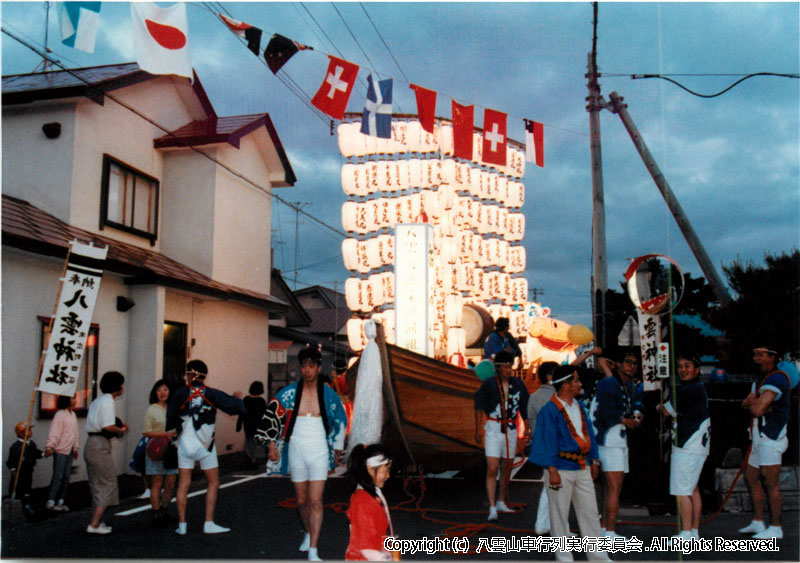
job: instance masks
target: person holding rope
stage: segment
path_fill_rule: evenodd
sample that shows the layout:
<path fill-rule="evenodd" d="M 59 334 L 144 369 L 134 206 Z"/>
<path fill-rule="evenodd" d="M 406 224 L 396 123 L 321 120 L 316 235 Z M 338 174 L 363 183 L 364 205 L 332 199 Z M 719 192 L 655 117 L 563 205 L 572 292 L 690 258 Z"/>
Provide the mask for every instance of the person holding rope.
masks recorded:
<path fill-rule="evenodd" d="M 204 534 L 214 534 L 227 532 L 231 529 L 217 525 L 214 521 L 214 515 L 220 481 L 217 452 L 214 440 L 215 436 L 215 422 L 218 409 L 230 415 L 246 415 L 246 409 L 241 397 L 243 393 L 237 392 L 232 396 L 222 391 L 204 386 L 208 368 L 203 361 L 195 359 L 187 362 L 186 373 L 187 385 L 178 389 L 168 403 L 167 410 L 166 433 L 175 430 L 178 435 L 178 466 L 179 474 L 176 501 L 179 518 L 178 528 L 174 531 L 181 536 L 187 533 L 186 512 L 191 475 L 195 465 L 199 463 L 207 481 L 204 530 Z"/>
<path fill-rule="evenodd" d="M 704 386 L 699 382 L 700 362 L 696 356 L 680 355 L 678 359 L 677 371 L 680 381 L 670 402 L 658 406 L 659 410 L 674 419 L 673 426 L 674 440 L 671 452 L 670 471 L 670 494 L 677 497 L 680 519 L 681 532 L 675 536 L 684 539 L 699 538 L 699 525 L 702 512 L 702 502 L 698 482 L 704 464 L 710 450 L 710 418 L 707 395 Z"/>
<path fill-rule="evenodd" d="M 576 398 L 581 392 L 582 386 L 577 371 L 577 366 L 567 365 L 557 367 L 552 381 L 556 392 L 539 412 L 530 452 L 529 461 L 544 468 L 545 485 L 549 501 L 551 535 L 555 537 L 570 536 L 569 522 L 570 506 L 574 508 L 582 536 L 597 538 L 600 534 L 599 518 L 593 480 L 599 475 L 599 458 L 597 442 L 586 411 Z M 587 560 L 609 561 L 607 553 L 596 551 L 586 551 Z M 571 551 L 556 552 L 556 561 L 573 561 Z"/>
<path fill-rule="evenodd" d="M 289 473 L 296 492 L 298 512 L 305 532 L 303 541 L 297 550 L 308 552 L 308 560 L 315 561 L 321 560 L 317 548 L 323 520 L 323 494 L 328 474 L 339 462 L 345 439 L 347 420 L 341 400 L 333 389 L 323 383 L 320 377 L 322 358 L 319 350 L 315 348 L 304 348 L 298 354 L 301 378 L 280 390 L 269 403 L 256 432 L 256 439 L 268 445 L 268 455 L 267 474 L 277 473 L 285 475 Z"/>
<path fill-rule="evenodd" d="M 481 429 L 482 420 L 485 414 L 484 435 L 484 446 L 487 463 L 486 489 L 489 502 L 489 521 L 497 520 L 499 512 L 514 512 L 506 504 L 510 474 L 510 461 L 515 457 L 517 432 L 516 420 L 519 412 L 526 412 L 529 396 L 524 384 L 519 378 L 511 376 L 514 357 L 509 351 L 501 350 L 494 357 L 496 375 L 485 380 L 475 395 L 475 442 L 481 444 Z M 527 440 L 531 434 L 523 418 L 523 427 Z M 496 496 L 498 469 L 500 473 L 500 494 Z"/>
<path fill-rule="evenodd" d="M 742 403 L 742 407 L 753 416 L 750 431 L 752 443 L 745 474 L 745 478 L 751 493 L 753 508 L 753 520 L 738 533 L 753 534 L 755 539 L 783 538 L 781 523 L 782 499 L 779 487 L 779 479 L 782 455 L 788 447 L 787 428 L 790 409 L 790 383 L 788 375 L 777 369 L 778 353 L 764 345 L 753 349 L 753 359 L 762 375 L 760 383 L 753 382 L 752 390 Z M 770 526 L 765 527 L 764 520 L 765 488 L 770 510 Z"/>

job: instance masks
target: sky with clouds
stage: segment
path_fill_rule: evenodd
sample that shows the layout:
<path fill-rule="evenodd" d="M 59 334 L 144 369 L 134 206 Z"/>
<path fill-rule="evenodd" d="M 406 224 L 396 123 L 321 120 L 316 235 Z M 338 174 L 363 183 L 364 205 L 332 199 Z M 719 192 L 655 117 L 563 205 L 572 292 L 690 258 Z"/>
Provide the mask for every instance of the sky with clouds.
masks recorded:
<path fill-rule="evenodd" d="M 592 47 L 592 5 L 588 3 L 322 3 L 246 3 L 221 3 L 229 16 L 264 29 L 263 48 L 273 32 L 314 47 L 314 52 L 300 52 L 281 70 L 310 98 L 323 81 L 329 53 L 360 65 L 361 73 L 347 110 L 362 111 L 368 71 L 394 79 L 395 112 L 413 113 L 417 110 L 408 81 L 439 92 L 436 114 L 449 119 L 451 99 L 476 106 L 476 125 L 481 126 L 484 107 L 509 113 L 509 137 L 524 141 L 523 117 L 544 123 L 546 167 L 527 166 L 525 177 L 527 280 L 558 319 L 591 325 L 590 278 L 592 270 L 592 196 L 586 78 L 587 55 Z M 800 71 L 800 9 L 797 3 L 611 3 L 599 3 L 598 60 L 602 93 L 618 92 L 717 269 L 738 259 L 762 264 L 765 253 L 789 252 L 800 245 L 800 79 L 754 76 L 719 97 L 703 99 L 658 79 L 631 79 L 631 74 L 668 74 L 694 91 L 707 94 L 725 89 L 743 74 L 761 72 L 796 74 Z M 269 112 L 298 179 L 294 187 L 276 191 L 283 199 L 304 204 L 304 210 L 341 231 L 340 206 L 346 200 L 338 174 L 344 161 L 330 132 L 330 122 L 319 117 L 236 38 L 216 17 L 211 4 L 188 4 L 192 63 L 219 116 Z M 646 253 L 667 253 L 695 277 L 703 275 L 617 115 L 602 111 L 601 125 L 606 212 L 609 287 L 617 288 L 630 258 Z M 103 3 L 96 53 L 90 55 L 65 47 L 59 42 L 56 3 L 50 11 L 49 44 L 54 56 L 70 68 L 133 61 L 129 3 Z M 341 289 L 349 274 L 341 262 L 341 236 L 300 215 L 297 288 L 318 284 Z M 2 27 L 40 47 L 44 44 L 45 2 L 2 3 Z M 276 203 L 272 219 L 275 264 L 292 284 L 295 266 L 295 211 Z M 2 35 L 2 74 L 31 73 L 39 61 L 37 54 Z"/>

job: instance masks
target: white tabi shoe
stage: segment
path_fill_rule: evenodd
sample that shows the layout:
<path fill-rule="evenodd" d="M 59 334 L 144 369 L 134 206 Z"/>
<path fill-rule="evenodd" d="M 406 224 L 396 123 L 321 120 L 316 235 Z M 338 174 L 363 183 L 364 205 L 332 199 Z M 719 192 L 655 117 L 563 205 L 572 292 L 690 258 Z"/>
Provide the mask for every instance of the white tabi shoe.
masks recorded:
<path fill-rule="evenodd" d="M 302 542 L 298 548 L 299 551 L 303 551 L 305 552 L 309 551 L 310 547 L 310 534 L 306 533 L 305 532 L 304 537 Z"/>
<path fill-rule="evenodd" d="M 496 504 L 496 508 L 498 513 L 511 513 L 515 512 L 515 511 L 506 505 L 504 501 L 498 501 Z"/>
<path fill-rule="evenodd" d="M 225 533 L 230 531 L 230 528 L 223 527 L 218 525 L 212 521 L 206 521 L 204 524 L 204 530 L 203 530 L 205 534 L 212 534 Z"/>
<path fill-rule="evenodd" d="M 738 530 L 739 533 L 744 534 L 753 534 L 763 532 L 766 528 L 764 522 L 759 520 L 753 520 L 745 527 Z"/>
<path fill-rule="evenodd" d="M 490 507 L 489 514 L 487 520 L 490 521 L 495 521 L 498 519 L 498 515 L 497 508 L 495 507 Z"/>
<path fill-rule="evenodd" d="M 783 535 L 782 526 L 777 526 L 771 525 L 764 530 L 755 534 L 754 534 L 753 538 L 756 539 L 783 539 Z"/>

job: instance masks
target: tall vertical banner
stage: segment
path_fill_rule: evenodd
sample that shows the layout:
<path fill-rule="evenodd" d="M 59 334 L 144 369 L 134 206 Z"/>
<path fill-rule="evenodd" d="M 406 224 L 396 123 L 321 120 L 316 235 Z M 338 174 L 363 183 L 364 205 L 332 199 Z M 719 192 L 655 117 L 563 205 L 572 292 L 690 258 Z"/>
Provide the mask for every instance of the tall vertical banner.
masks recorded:
<path fill-rule="evenodd" d="M 70 253 L 56 309 L 56 313 L 45 356 L 38 390 L 52 394 L 72 396 L 75 392 L 85 349 L 85 345 L 101 281 L 108 249 L 91 246 L 72 241 Z"/>
<path fill-rule="evenodd" d="M 660 337 L 660 317 L 656 315 L 652 315 L 642 312 L 637 308 L 641 349 L 643 382 L 643 387 L 644 391 L 657 390 L 661 388 L 658 366 L 658 349 Z"/>
<path fill-rule="evenodd" d="M 432 264 L 434 254 L 433 227 L 426 223 L 417 224 L 397 224 L 395 232 L 395 309 L 396 317 L 395 326 L 396 342 L 398 346 L 430 357 L 434 356 L 434 347 L 430 332 L 434 317 L 433 300 L 435 279 Z"/>

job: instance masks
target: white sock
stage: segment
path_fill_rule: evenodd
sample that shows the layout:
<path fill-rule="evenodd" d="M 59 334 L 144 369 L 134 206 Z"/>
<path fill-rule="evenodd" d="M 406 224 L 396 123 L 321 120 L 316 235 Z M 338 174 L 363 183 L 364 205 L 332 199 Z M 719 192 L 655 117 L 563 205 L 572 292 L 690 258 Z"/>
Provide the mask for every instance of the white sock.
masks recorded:
<path fill-rule="evenodd" d="M 187 523 L 185 522 L 179 522 L 178 524 L 178 528 L 175 530 L 177 534 L 181 535 L 185 535 L 187 532 Z"/>
<path fill-rule="evenodd" d="M 310 547 L 310 534 L 305 532 L 303 540 L 300 545 L 298 549 L 300 551 L 309 551 Z"/>
<path fill-rule="evenodd" d="M 699 539 L 699 529 L 697 528 L 693 528 L 691 531 L 692 535 L 695 539 Z"/>
<path fill-rule="evenodd" d="M 321 559 L 318 554 L 317 548 L 313 547 L 309 547 L 308 552 L 308 560 L 311 561 L 321 561 Z"/>

